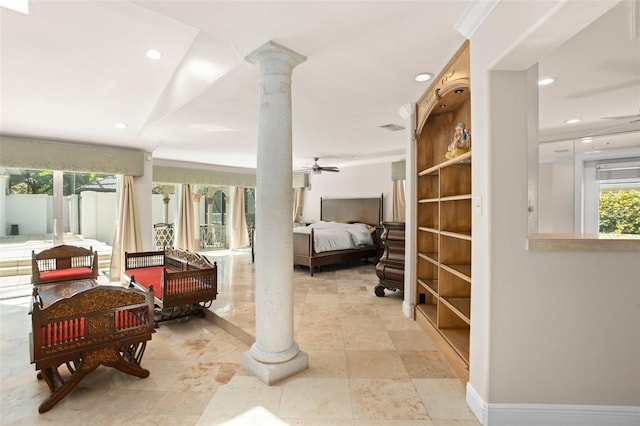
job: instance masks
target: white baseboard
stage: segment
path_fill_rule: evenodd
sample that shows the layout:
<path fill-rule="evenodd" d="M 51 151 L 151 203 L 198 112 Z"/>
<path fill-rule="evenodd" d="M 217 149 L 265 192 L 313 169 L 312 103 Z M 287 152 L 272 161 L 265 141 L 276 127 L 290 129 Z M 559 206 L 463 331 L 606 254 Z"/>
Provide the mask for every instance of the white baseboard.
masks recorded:
<path fill-rule="evenodd" d="M 482 400 L 471 384 L 467 382 L 466 395 L 466 402 L 483 426 L 511 426 L 515 425 L 522 426 L 640 426 L 640 406 L 605 406 L 583 405 L 539 404 L 516 404 L 488 403 Z"/>

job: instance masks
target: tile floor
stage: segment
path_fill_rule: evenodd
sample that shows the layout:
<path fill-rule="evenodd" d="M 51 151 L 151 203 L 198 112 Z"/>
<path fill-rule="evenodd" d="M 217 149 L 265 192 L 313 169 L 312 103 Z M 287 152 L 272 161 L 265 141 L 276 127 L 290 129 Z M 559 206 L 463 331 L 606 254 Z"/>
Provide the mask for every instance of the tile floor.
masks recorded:
<path fill-rule="evenodd" d="M 296 269 L 294 275 L 294 318 L 295 340 L 309 356 L 311 366 L 306 370 L 269 387 L 239 367 L 241 354 L 248 350 L 255 328 L 253 322 L 253 276 L 255 270 L 248 252 L 227 252 L 206 253 L 219 266 L 220 294 L 206 319 L 193 318 L 163 323 L 148 344 L 142 365 L 151 371 L 149 378 L 139 379 L 103 366 L 84 379 L 76 389 L 47 413 L 38 414 L 38 406 L 48 394 L 47 384 L 37 380 L 28 356 L 28 335 L 29 331 L 28 298 L 0 300 L 0 424 L 5 425 L 45 424 L 80 425 L 143 424 L 148 425 L 263 425 L 444 426 L 475 426 L 479 424 L 464 401 L 464 385 L 455 376 L 426 334 L 412 321 L 403 316 L 401 310 L 402 295 L 399 291 L 378 299 L 372 292 L 377 280 L 373 265 L 327 268 L 310 278 L 305 268 Z M 256 420 L 255 407 L 264 407 L 267 415 Z"/>

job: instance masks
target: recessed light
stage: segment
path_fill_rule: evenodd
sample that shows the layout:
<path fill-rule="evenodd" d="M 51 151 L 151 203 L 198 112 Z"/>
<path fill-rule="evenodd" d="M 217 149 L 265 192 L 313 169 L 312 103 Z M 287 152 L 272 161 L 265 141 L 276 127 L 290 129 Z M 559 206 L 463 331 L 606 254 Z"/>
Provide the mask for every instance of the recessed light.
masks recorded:
<path fill-rule="evenodd" d="M 123 129 L 127 128 L 128 125 L 126 123 L 122 122 L 119 122 L 115 124 L 115 127 L 119 129 Z"/>
<path fill-rule="evenodd" d="M 570 124 L 572 124 L 577 123 L 581 121 L 581 119 L 577 118 L 572 118 L 567 120 L 566 119 L 565 123 Z"/>
<path fill-rule="evenodd" d="M 420 82 L 431 80 L 434 76 L 432 73 L 420 73 L 415 76 L 415 81 Z"/>
<path fill-rule="evenodd" d="M 586 138 L 582 138 L 581 141 L 583 143 L 589 143 L 593 141 L 593 139 L 589 137 L 584 137 Z"/>
<path fill-rule="evenodd" d="M 538 83 L 539 86 L 544 86 L 552 84 L 555 80 L 553 79 L 555 78 L 547 77 L 539 80 Z"/>
<path fill-rule="evenodd" d="M 457 94 L 459 94 L 465 91 L 463 90 L 465 89 L 456 89 L 454 92 Z"/>
<path fill-rule="evenodd" d="M 150 59 L 155 60 L 159 60 L 162 56 L 162 54 L 157 50 L 153 49 L 150 49 L 146 50 L 146 56 Z"/>

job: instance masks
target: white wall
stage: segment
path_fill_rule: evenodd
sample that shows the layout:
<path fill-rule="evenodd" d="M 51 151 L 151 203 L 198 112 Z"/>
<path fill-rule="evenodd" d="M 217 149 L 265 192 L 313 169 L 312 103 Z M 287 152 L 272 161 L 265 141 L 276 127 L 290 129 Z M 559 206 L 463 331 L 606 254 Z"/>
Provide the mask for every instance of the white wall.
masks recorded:
<path fill-rule="evenodd" d="M 42 234 L 51 233 L 52 221 L 51 216 L 48 215 L 50 202 L 49 197 L 45 194 L 9 194 L 6 198 L 6 214 L 5 218 L 8 229 L 13 224 L 18 224 L 20 235 L 29 234 Z"/>
<path fill-rule="evenodd" d="M 84 238 L 100 240 L 108 244 L 112 244 L 114 234 L 117 211 L 117 198 L 115 193 L 100 193 L 87 191 L 82 193 L 79 199 L 76 195 L 64 197 L 64 232 L 81 233 Z M 45 194 L 8 194 L 5 200 L 5 213 L 6 219 L 5 226 L 9 231 L 12 224 L 17 224 L 21 235 L 32 235 L 51 234 L 53 230 L 53 197 Z M 80 205 L 80 213 L 77 212 Z"/>
<path fill-rule="evenodd" d="M 136 191 L 136 197 L 139 214 L 139 223 L 143 250 L 148 251 L 155 250 L 155 245 L 153 231 L 152 212 L 153 207 L 152 203 L 153 167 L 152 155 L 149 151 L 144 154 L 144 173 L 142 176 L 134 177 L 134 183 Z"/>
<path fill-rule="evenodd" d="M 108 193 L 88 191 L 81 192 L 80 201 L 81 210 L 80 219 L 80 234 L 87 239 L 95 239 L 106 243 L 112 246 L 114 237 L 117 217 L 118 201 L 117 193 Z"/>
<path fill-rule="evenodd" d="M 313 222 L 320 219 L 320 198 L 374 198 L 384 194 L 384 207 L 383 220 L 392 220 L 392 195 L 391 162 L 349 167 L 341 167 L 339 173 L 325 172 L 318 174 L 310 174 L 309 180 L 311 188 L 304 191 L 304 201 L 302 216 L 304 222 Z"/>
<path fill-rule="evenodd" d="M 640 265 L 637 252 L 590 252 L 580 251 L 532 252 L 525 249 L 528 233 L 528 112 L 537 108 L 528 97 L 535 84 L 525 72 L 546 52 L 537 49 L 548 20 L 560 17 L 563 31 L 554 35 L 568 37 L 582 25 L 587 13 L 615 5 L 592 2 L 551 2 L 500 2 L 485 23 L 471 38 L 472 103 L 474 142 L 473 194 L 484 198 L 483 213 L 473 217 L 473 254 L 469 401 L 475 402 L 475 413 L 485 421 L 491 418 L 492 408 L 506 412 L 513 406 L 511 413 L 517 421 L 490 422 L 484 424 L 631 424 L 631 417 L 616 423 L 606 419 L 607 413 L 615 414 L 616 406 L 640 406 L 640 335 L 638 327 L 638 307 L 640 303 Z M 602 417 L 600 422 L 576 423 L 575 412 L 563 411 L 567 404 L 586 407 L 607 407 L 598 412 Z M 552 415 L 545 421 L 531 419 L 538 409 L 538 414 Z M 566 423 L 557 423 L 554 413 Z"/>
<path fill-rule="evenodd" d="M 573 162 L 565 163 L 554 162 L 540 164 L 539 171 L 538 228 L 538 232 L 543 233 L 569 233 L 574 232 L 574 169 Z"/>

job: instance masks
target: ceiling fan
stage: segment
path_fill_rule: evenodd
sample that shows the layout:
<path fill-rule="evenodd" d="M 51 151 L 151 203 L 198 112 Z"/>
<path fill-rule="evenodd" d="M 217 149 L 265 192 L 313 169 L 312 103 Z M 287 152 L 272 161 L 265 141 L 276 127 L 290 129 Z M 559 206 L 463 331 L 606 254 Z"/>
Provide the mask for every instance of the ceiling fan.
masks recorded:
<path fill-rule="evenodd" d="M 332 172 L 339 172 L 339 168 L 338 167 L 330 166 L 320 166 L 318 163 L 319 157 L 314 157 L 314 163 L 310 169 L 311 173 L 315 174 L 319 174 L 323 172 L 323 171 Z"/>

